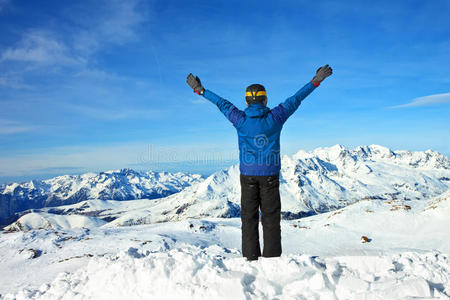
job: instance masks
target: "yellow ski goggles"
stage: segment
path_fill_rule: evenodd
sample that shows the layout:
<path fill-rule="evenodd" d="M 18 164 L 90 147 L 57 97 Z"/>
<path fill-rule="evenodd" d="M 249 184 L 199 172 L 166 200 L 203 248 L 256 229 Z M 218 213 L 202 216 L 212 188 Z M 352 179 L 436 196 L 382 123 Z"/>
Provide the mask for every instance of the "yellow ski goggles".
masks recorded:
<path fill-rule="evenodd" d="M 246 97 L 249 96 L 251 97 L 256 96 L 267 96 L 266 91 L 259 91 L 255 94 L 257 95 L 253 95 L 252 92 L 246 92 L 245 95 Z"/>

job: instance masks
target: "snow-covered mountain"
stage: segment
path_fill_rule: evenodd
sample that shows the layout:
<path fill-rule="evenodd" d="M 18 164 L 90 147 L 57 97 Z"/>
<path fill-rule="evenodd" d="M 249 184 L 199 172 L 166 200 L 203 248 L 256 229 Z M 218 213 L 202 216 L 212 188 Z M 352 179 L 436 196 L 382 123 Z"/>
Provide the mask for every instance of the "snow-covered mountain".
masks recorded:
<path fill-rule="evenodd" d="M 292 156 L 283 156 L 282 163 L 280 192 L 282 201 L 282 218 L 293 219 L 338 209 L 361 200 L 373 199 L 386 200 L 414 200 L 429 199 L 441 194 L 450 188 L 450 158 L 433 151 L 422 152 L 392 151 L 387 148 L 376 145 L 356 148 L 353 151 L 337 145 L 329 148 L 320 148 L 310 152 L 300 151 Z M 187 188 L 180 192 L 151 203 L 146 210 L 138 209 L 124 213 L 109 225 L 120 225 L 139 224 L 207 217 L 238 217 L 240 212 L 240 194 L 239 169 L 237 165 L 213 174 L 204 180 Z"/>
<path fill-rule="evenodd" d="M 377 145 L 358 147 L 352 150 L 338 145 L 328 148 L 319 148 L 310 152 L 300 151 L 292 156 L 283 156 L 282 163 L 280 192 L 282 200 L 282 218 L 293 219 L 335 210 L 363 200 L 402 201 L 406 203 L 413 201 L 430 199 L 447 191 L 450 187 L 450 161 L 448 157 L 430 150 L 422 152 L 396 151 Z M 108 222 L 104 226 L 126 226 L 205 217 L 238 217 L 240 213 L 240 187 L 238 165 L 215 173 L 204 180 L 194 183 L 180 192 L 166 197 L 153 200 L 137 200 L 124 202 L 91 200 L 72 205 L 34 210 L 34 214 L 24 216 L 8 228 L 15 230 L 38 228 L 58 228 L 64 224 L 74 224 L 60 220 L 62 216 L 75 215 L 98 219 L 98 223 L 90 219 L 83 220 L 82 224 L 102 224 Z"/>
<path fill-rule="evenodd" d="M 10 223 L 15 213 L 29 209 L 72 204 L 89 199 L 126 200 L 146 198 L 150 199 L 161 198 L 180 191 L 186 187 L 203 180 L 201 175 L 181 173 L 155 172 L 151 171 L 141 172 L 130 169 L 123 169 L 96 173 L 88 173 L 80 175 L 67 175 L 55 177 L 47 180 L 33 180 L 23 183 L 13 183 L 0 185 L 0 224 Z"/>
<path fill-rule="evenodd" d="M 352 150 L 337 145 L 329 148 L 320 148 L 311 152 L 301 151 L 292 156 L 282 156 L 282 162 L 280 192 L 282 201 L 282 218 L 291 219 L 337 209 L 364 199 L 374 199 L 389 200 L 402 199 L 406 200 L 427 199 L 439 195 L 450 188 L 450 158 L 433 151 L 418 152 L 402 151 L 394 151 L 378 145 L 359 147 Z M 237 165 L 215 173 L 203 181 L 160 201 L 165 220 L 178 220 L 188 217 L 200 218 L 206 216 L 218 217 L 237 216 L 240 200 L 239 170 Z"/>
<path fill-rule="evenodd" d="M 397 199 L 412 200 L 426 199 L 439 195 L 450 188 L 450 158 L 431 150 L 414 152 L 401 150 L 394 151 L 380 145 L 362 146 L 352 149 L 348 149 L 338 144 L 329 148 L 319 148 L 309 152 L 301 150 L 291 157 L 285 156 L 282 173 L 286 184 L 284 191 L 286 200 L 288 194 L 294 196 L 284 205 L 285 209 L 292 212 L 310 210 L 321 212 L 345 206 L 350 203 L 365 199 L 372 199 L 393 200 Z"/>

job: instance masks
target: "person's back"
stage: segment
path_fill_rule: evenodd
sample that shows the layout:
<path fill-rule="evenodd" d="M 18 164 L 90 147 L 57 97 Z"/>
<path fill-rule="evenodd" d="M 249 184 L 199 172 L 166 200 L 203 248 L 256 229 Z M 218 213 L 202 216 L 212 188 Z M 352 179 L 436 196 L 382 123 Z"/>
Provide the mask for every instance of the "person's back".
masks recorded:
<path fill-rule="evenodd" d="M 304 98 L 312 92 L 324 79 L 332 74 L 332 69 L 327 65 L 318 69 L 314 78 L 295 94 L 282 103 L 272 109 L 267 108 L 267 95 L 264 87 L 259 84 L 254 84 L 247 87 L 245 96 L 248 107 L 243 111 L 240 110 L 230 102 L 222 98 L 211 91 L 203 88 L 198 77 L 189 74 L 187 82 L 197 94 L 202 95 L 207 99 L 217 105 L 220 110 L 231 122 L 237 130 L 239 141 L 241 196 L 242 244 L 242 255 L 250 260 L 254 260 L 261 256 L 258 226 L 260 208 L 264 239 L 263 257 L 276 257 L 281 255 L 281 241 L 280 218 L 281 207 L 279 191 L 279 175 L 281 167 L 280 150 L 280 133 L 285 122 L 296 110 Z"/>
<path fill-rule="evenodd" d="M 270 109 L 265 106 L 261 103 L 255 103 L 250 105 L 244 112 L 242 119 L 236 127 L 239 139 L 240 159 L 240 172 L 244 175 L 255 175 L 264 176 L 276 174 L 279 170 L 280 164 L 280 136 L 282 125 L 274 121 Z"/>

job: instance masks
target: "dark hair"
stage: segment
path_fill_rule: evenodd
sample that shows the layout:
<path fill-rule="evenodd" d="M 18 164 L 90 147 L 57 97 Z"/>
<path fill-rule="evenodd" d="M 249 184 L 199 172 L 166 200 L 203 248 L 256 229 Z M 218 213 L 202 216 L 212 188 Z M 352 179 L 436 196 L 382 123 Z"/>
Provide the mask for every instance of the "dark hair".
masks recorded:
<path fill-rule="evenodd" d="M 259 84 L 253 84 L 249 86 L 248 86 L 246 90 L 246 94 L 245 97 L 246 101 L 248 104 L 259 103 L 263 103 L 267 100 L 267 96 L 264 92 L 264 95 L 257 95 L 257 93 L 262 91 L 266 91 L 263 85 Z"/>

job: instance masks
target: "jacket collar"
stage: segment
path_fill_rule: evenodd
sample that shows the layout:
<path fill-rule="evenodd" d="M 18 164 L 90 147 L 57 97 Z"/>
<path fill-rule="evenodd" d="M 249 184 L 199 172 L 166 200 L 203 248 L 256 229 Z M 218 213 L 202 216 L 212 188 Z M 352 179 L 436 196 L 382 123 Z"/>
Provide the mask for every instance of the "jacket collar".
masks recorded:
<path fill-rule="evenodd" d="M 250 104 L 245 110 L 245 114 L 250 117 L 255 117 L 253 118 L 261 117 L 265 116 L 271 110 L 262 103 L 252 103 L 254 104 Z"/>

